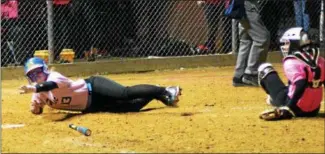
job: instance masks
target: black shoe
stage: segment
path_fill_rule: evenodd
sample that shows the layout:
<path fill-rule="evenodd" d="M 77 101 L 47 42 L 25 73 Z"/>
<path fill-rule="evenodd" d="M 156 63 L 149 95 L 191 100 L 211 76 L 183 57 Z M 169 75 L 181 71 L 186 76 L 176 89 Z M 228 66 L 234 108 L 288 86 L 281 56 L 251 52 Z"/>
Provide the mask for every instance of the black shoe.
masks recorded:
<path fill-rule="evenodd" d="M 248 85 L 254 86 L 258 87 L 259 86 L 258 81 L 258 76 L 257 75 L 245 74 L 244 73 L 242 80 L 242 82 Z"/>
<path fill-rule="evenodd" d="M 243 82 L 242 79 L 242 78 L 233 77 L 233 86 L 236 87 L 249 86 Z"/>

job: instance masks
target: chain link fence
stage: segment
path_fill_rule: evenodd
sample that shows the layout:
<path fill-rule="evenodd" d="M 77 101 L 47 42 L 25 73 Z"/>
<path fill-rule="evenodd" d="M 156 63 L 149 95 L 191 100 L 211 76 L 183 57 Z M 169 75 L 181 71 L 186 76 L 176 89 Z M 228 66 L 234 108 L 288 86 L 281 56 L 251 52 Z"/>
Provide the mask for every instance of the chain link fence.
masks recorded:
<path fill-rule="evenodd" d="M 7 1 L 2 0 L 1 3 L 1 65 L 6 66 L 10 64 L 14 64 L 19 65 L 28 57 L 32 57 L 35 50 L 42 49 L 47 49 L 47 36 L 46 3 L 37 1 L 32 1 L 20 0 L 22 1 L 6 0 Z"/>
<path fill-rule="evenodd" d="M 287 28 L 295 26 L 299 26 L 304 27 L 305 30 L 309 32 L 311 38 L 318 43 L 320 43 L 320 26 L 321 4 L 323 0 L 261 0 L 260 3 L 261 12 L 261 16 L 265 25 L 270 32 L 271 36 L 271 40 L 270 49 L 273 50 L 278 50 L 278 42 L 279 38 Z M 304 10 L 301 8 L 305 8 Z M 324 23 L 323 26 L 324 28 Z"/>
<path fill-rule="evenodd" d="M 215 51 L 208 51 L 212 53 L 218 53 L 226 52 L 225 46 L 231 46 L 231 24 L 230 20 L 222 17 L 222 4 L 219 6 L 212 5 L 206 6 L 199 6 L 196 1 L 150 1 L 144 0 L 122 1 L 112 1 L 99 0 L 95 1 L 73 1 L 67 6 L 54 6 L 54 33 L 55 55 L 57 56 L 63 48 L 72 48 L 76 52 L 77 58 L 84 58 L 86 53 L 93 50 L 97 50 L 97 57 L 107 58 L 122 57 L 172 56 L 182 56 L 198 54 L 208 54 L 196 50 L 196 45 L 204 44 L 209 38 L 211 46 L 216 44 Z"/>
<path fill-rule="evenodd" d="M 236 49 L 238 40 L 236 33 L 236 26 L 231 25 L 235 23 L 230 19 L 223 17 L 224 5 L 224 0 L 210 0 L 205 2 L 199 1 L 188 1 L 172 0 L 160 1 L 138 0 L 62 0 L 52 0 L 1 0 L 1 66 L 15 65 L 22 65 L 27 58 L 31 58 L 36 50 L 53 50 L 54 62 L 60 62 L 59 54 L 64 49 L 73 49 L 76 61 L 124 58 L 132 58 L 154 56 L 186 56 L 216 54 L 227 54 Z M 260 14 L 271 35 L 271 41 L 270 50 L 278 50 L 278 38 L 286 28 L 296 26 L 296 20 L 294 0 L 260 0 Z M 320 28 L 321 0 L 311 0 L 306 7 L 309 14 L 309 31 L 315 40 L 320 40 Z"/>

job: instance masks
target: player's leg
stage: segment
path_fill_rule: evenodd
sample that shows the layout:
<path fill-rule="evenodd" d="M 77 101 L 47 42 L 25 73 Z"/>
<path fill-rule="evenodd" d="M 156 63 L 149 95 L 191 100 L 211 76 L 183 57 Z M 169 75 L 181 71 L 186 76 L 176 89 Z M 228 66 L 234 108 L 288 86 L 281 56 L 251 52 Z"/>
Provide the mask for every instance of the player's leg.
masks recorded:
<path fill-rule="evenodd" d="M 159 100 L 168 106 L 177 106 L 177 104 L 179 100 L 179 95 L 181 95 L 181 91 L 182 89 L 178 86 L 163 87 L 152 85 L 144 84 L 141 84 L 133 86 L 127 87 L 124 94 L 127 95 L 123 97 L 134 98 L 153 98 Z"/>
<path fill-rule="evenodd" d="M 258 75 L 259 83 L 261 86 L 269 96 L 270 98 L 268 103 L 276 108 L 262 112 L 259 117 L 262 119 L 267 120 L 275 120 L 290 119 L 295 116 L 294 112 L 288 107 L 286 105 L 288 101 L 288 89 L 281 80 L 277 73 L 274 69 L 270 63 L 265 63 L 261 65 L 260 65 L 258 69 Z"/>
<path fill-rule="evenodd" d="M 258 75 L 259 83 L 263 89 L 268 94 L 270 98 L 268 103 L 269 103 L 273 106 L 277 106 L 277 107 L 285 105 L 288 97 L 287 98 L 288 89 L 285 85 L 281 80 L 278 74 L 270 63 L 263 63 L 265 64 L 260 65 L 258 69 Z"/>
<path fill-rule="evenodd" d="M 247 62 L 248 58 L 252 43 L 252 40 L 250 36 L 248 35 L 247 30 L 249 28 L 248 21 L 245 19 L 244 19 L 240 21 L 239 28 L 239 35 L 240 41 L 239 50 L 237 54 L 237 58 L 236 62 L 235 71 L 233 79 L 233 86 L 237 87 L 238 86 L 243 86 L 248 85 L 242 82 L 242 78 L 244 74 L 244 72 L 247 66 Z"/>
<path fill-rule="evenodd" d="M 83 111 L 83 113 L 87 113 L 104 112 L 116 112 L 114 113 L 121 112 L 137 112 L 139 111 L 150 102 L 155 98 L 139 98 L 128 100 L 117 100 L 106 95 L 102 95 L 94 93 L 92 95 L 92 102 L 90 106 L 91 107 L 89 107 Z"/>
<path fill-rule="evenodd" d="M 306 0 L 301 0 L 301 8 L 303 23 L 302 28 L 303 26 L 304 31 L 308 32 L 309 28 L 309 23 L 310 21 L 309 14 L 306 13 Z"/>
<path fill-rule="evenodd" d="M 253 41 L 252 46 L 250 50 L 249 55 L 247 62 L 247 66 L 245 70 L 245 74 L 243 78 L 243 82 L 249 84 L 251 84 L 255 86 L 258 86 L 257 75 L 257 69 L 260 64 L 266 61 L 266 59 L 270 42 L 270 36 L 269 32 L 263 22 L 261 18 L 257 9 L 257 4 L 256 4 L 252 2 L 247 2 L 247 4 L 245 3 L 247 18 L 249 23 L 249 27 L 247 31 L 249 35 L 252 39 Z"/>
<path fill-rule="evenodd" d="M 294 6 L 294 10 L 296 23 L 296 26 L 303 27 L 303 14 L 302 10 L 303 12 L 301 5 L 302 7 L 301 2 L 302 4 L 301 0 L 294 0 L 293 2 Z"/>
<path fill-rule="evenodd" d="M 168 88 L 153 85 L 143 84 L 136 85 L 134 86 L 126 87 L 112 80 L 106 78 L 100 77 L 92 77 L 89 79 L 92 85 L 93 89 L 93 93 L 95 93 L 95 95 L 99 95 L 103 97 L 107 97 L 107 99 L 112 100 L 128 100 L 140 98 L 153 98 L 157 99 L 161 101 L 165 104 L 171 106 L 175 106 L 178 101 L 178 97 L 181 93 L 181 89 L 177 86 L 167 87 Z"/>
<path fill-rule="evenodd" d="M 136 98 L 138 99 L 124 100 L 116 100 L 113 106 L 110 106 L 107 108 L 106 109 L 111 112 L 138 112 L 145 106 L 155 98 Z M 103 109 L 105 109 L 104 107 Z"/>

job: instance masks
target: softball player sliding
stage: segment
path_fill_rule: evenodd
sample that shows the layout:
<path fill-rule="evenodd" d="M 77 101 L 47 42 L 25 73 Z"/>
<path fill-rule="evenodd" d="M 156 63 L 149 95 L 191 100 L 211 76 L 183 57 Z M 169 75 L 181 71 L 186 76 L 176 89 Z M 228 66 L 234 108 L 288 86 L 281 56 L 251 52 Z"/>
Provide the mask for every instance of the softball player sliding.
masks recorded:
<path fill-rule="evenodd" d="M 25 64 L 24 68 L 25 74 L 30 83 L 34 83 L 19 88 L 21 94 L 32 93 L 31 112 L 35 114 L 41 114 L 44 106 L 46 104 L 52 108 L 63 110 L 78 111 L 85 113 L 102 111 L 115 112 L 131 112 L 138 111 L 154 99 L 156 99 L 168 106 L 176 107 L 179 100 L 179 96 L 181 93 L 181 89 L 179 86 L 161 87 L 153 85 L 142 84 L 126 87 L 109 79 L 97 76 L 93 76 L 89 78 L 75 81 L 71 80 L 68 78 L 57 72 L 48 70 L 46 63 L 40 58 L 35 57 L 28 60 Z"/>
<path fill-rule="evenodd" d="M 263 112 L 260 116 L 261 119 L 272 120 L 289 119 L 296 116 L 299 117 L 309 117 L 316 116 L 319 112 L 324 92 L 322 86 L 324 84 L 325 76 L 325 59 L 319 56 L 318 48 L 315 47 L 308 37 L 307 33 L 300 27 L 294 27 L 296 28 L 291 28 L 284 33 L 280 40 L 281 44 L 281 50 L 284 56 L 283 63 L 284 72 L 286 77 L 289 81 L 288 87 L 283 83 L 270 63 L 261 64 L 258 69 L 258 73 L 259 83 L 261 86 L 269 96 L 267 103 L 276 107 L 275 109 Z"/>

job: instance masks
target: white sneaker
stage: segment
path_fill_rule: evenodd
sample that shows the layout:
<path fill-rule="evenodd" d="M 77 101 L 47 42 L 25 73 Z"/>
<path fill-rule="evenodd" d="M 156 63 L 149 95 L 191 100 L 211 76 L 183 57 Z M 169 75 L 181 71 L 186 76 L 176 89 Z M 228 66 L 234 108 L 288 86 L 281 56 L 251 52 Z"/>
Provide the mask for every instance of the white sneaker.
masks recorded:
<path fill-rule="evenodd" d="M 171 87 L 167 87 L 166 90 L 170 93 L 170 97 L 168 101 L 168 104 L 166 105 L 171 106 L 177 107 L 177 103 L 179 102 L 179 97 L 181 94 L 182 89 L 178 86 L 169 86 Z"/>

